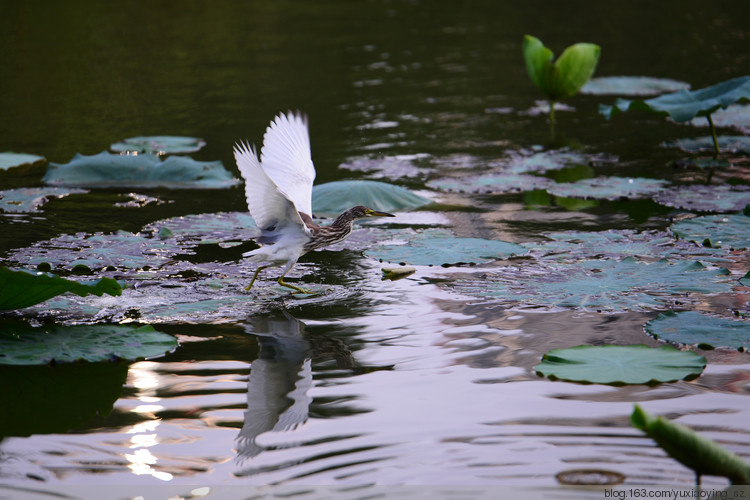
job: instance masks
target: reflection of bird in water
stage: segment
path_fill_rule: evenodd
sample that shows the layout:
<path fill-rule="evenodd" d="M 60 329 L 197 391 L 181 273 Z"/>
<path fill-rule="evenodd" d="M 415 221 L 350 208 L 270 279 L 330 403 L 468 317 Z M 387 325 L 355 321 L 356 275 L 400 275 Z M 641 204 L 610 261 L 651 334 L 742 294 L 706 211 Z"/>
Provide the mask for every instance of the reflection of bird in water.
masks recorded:
<path fill-rule="evenodd" d="M 310 293 L 306 290 L 285 282 L 283 278 L 301 256 L 308 252 L 334 244 L 348 237 L 356 220 L 367 217 L 393 215 L 357 205 L 343 213 L 329 226 L 318 226 L 312 219 L 312 186 L 316 173 L 311 158 L 309 135 L 306 116 L 290 112 L 278 115 L 266 130 L 259 160 L 254 147 L 245 143 L 235 144 L 234 154 L 239 170 L 245 181 L 245 190 L 249 211 L 262 233 L 257 240 L 262 246 L 243 255 L 255 263 L 268 263 L 257 268 L 247 289 L 251 289 L 260 271 L 268 267 L 285 265 L 277 283 L 303 293 Z"/>

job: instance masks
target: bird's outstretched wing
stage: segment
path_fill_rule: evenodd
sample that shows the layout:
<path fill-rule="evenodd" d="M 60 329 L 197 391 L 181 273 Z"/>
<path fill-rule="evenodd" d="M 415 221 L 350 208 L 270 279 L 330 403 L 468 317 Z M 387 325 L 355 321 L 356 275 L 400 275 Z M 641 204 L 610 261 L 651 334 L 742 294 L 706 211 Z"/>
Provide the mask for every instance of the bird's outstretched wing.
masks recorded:
<path fill-rule="evenodd" d="M 290 199 L 280 192 L 276 185 L 261 166 L 254 147 L 246 143 L 236 143 L 234 149 L 235 159 L 241 174 L 245 181 L 245 191 L 249 210 L 257 226 L 262 230 L 263 236 L 270 237 L 272 233 L 291 223 L 301 226 L 301 232 L 305 227 L 295 206 Z"/>
<path fill-rule="evenodd" d="M 264 171 L 277 187 L 280 193 L 293 203 L 298 211 L 308 215 L 312 215 L 311 201 L 313 183 L 316 173 L 311 157 L 310 141 L 306 116 L 300 113 L 289 112 L 280 114 L 274 119 L 266 130 L 261 151 L 261 164 Z"/>

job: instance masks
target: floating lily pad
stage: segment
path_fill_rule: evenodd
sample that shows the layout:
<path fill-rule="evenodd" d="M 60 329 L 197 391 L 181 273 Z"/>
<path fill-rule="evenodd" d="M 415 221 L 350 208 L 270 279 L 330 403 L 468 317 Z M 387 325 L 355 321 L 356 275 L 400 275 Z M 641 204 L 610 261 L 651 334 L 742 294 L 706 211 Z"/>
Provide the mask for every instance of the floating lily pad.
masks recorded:
<path fill-rule="evenodd" d="M 443 230 L 426 230 L 411 236 L 406 244 L 388 244 L 375 246 L 365 251 L 368 256 L 384 261 L 413 265 L 432 266 L 441 266 L 477 263 L 506 258 L 527 253 L 527 249 L 520 245 L 496 240 L 490 240 L 478 238 L 458 238 Z"/>
<path fill-rule="evenodd" d="M 5 267 L 0 267 L 0 310 L 21 309 L 38 303 L 66 292 L 71 292 L 79 296 L 94 295 L 101 296 L 106 293 L 115 296 L 121 295 L 122 287 L 116 280 L 109 278 L 102 278 L 96 281 L 80 282 L 69 280 L 45 273 L 22 270 L 12 270 Z"/>
<path fill-rule="evenodd" d="M 707 116 L 719 108 L 726 108 L 732 104 L 750 99 L 750 76 L 744 76 L 725 81 L 709 87 L 693 91 L 683 90 L 647 100 L 630 100 L 618 99 L 613 106 L 600 105 L 600 113 L 609 118 L 619 112 L 635 109 L 648 111 L 663 115 L 667 115 L 677 122 L 683 122 L 691 120 L 697 116 Z"/>
<path fill-rule="evenodd" d="M 337 215 L 357 205 L 364 205 L 376 210 L 390 212 L 417 208 L 429 204 L 431 201 L 400 186 L 375 181 L 357 180 L 337 181 L 314 186 L 312 196 L 312 207 L 315 214 Z"/>
<path fill-rule="evenodd" d="M 237 212 L 220 212 L 180 216 L 151 223 L 143 228 L 143 232 L 157 234 L 161 233 L 160 238 L 165 239 L 176 236 L 176 240 L 184 249 L 202 242 L 223 243 L 233 241 L 248 241 L 258 236 L 259 232 L 252 217 L 249 213 Z"/>
<path fill-rule="evenodd" d="M 695 138 L 683 138 L 663 143 L 665 147 L 675 147 L 690 153 L 714 152 L 714 145 L 712 137 L 706 136 Z M 718 136 L 717 140 L 720 150 L 730 152 L 744 154 L 750 154 L 750 136 Z"/>
<path fill-rule="evenodd" d="M 739 349 L 750 349 L 750 322 L 739 320 L 731 320 L 709 316 L 693 311 L 686 311 L 680 312 L 668 311 L 659 315 L 644 326 L 645 330 L 656 338 L 679 344 L 706 346 L 713 348 L 723 346 Z"/>
<path fill-rule="evenodd" d="M 538 307 L 565 307 L 615 311 L 664 309 L 665 303 L 673 302 L 675 294 L 682 300 L 689 300 L 688 293 L 710 294 L 732 291 L 732 285 L 729 279 L 729 271 L 723 268 L 711 269 L 698 262 L 671 262 L 664 260 L 648 263 L 629 257 L 619 261 L 613 259 L 584 261 L 575 263 L 550 263 L 545 261 L 542 267 L 527 266 L 521 267 L 505 266 L 479 278 L 462 278 L 445 284 L 462 293 L 478 297 Z"/>
<path fill-rule="evenodd" d="M 421 177 L 425 176 L 430 170 L 415 165 L 415 160 L 417 160 L 430 157 L 423 153 L 422 155 L 409 155 L 389 156 L 372 158 L 370 157 L 363 157 L 351 158 L 339 166 L 339 168 L 360 172 L 365 172 L 370 177 L 392 179 L 402 178 Z"/>
<path fill-rule="evenodd" d="M 554 171 L 573 166 L 607 165 L 612 163 L 616 160 L 614 157 L 601 154 L 594 154 L 562 148 L 561 149 L 529 153 L 528 151 L 512 152 L 507 160 L 493 162 L 493 169 L 511 174 L 534 173 L 542 173 L 550 171 Z"/>
<path fill-rule="evenodd" d="M 110 150 L 117 152 L 129 152 L 154 154 L 158 155 L 188 153 L 193 153 L 198 151 L 206 145 L 203 139 L 193 137 L 175 136 L 141 136 L 139 137 L 132 137 L 111 145 Z"/>
<path fill-rule="evenodd" d="M 475 177 L 466 176 L 460 177 L 436 179 L 427 183 L 428 187 L 449 191 L 486 193 L 499 194 L 505 193 L 527 191 L 539 189 L 544 189 L 552 183 L 549 178 L 526 174 L 506 173 L 491 173 Z"/>
<path fill-rule="evenodd" d="M 654 196 L 654 200 L 660 204 L 672 207 L 703 212 L 736 212 L 743 209 L 746 205 L 750 204 L 750 186 L 719 184 L 699 185 L 675 186 L 661 191 Z"/>
<path fill-rule="evenodd" d="M 718 110 L 712 114 L 712 120 L 716 127 L 727 127 L 734 128 L 746 134 L 750 134 L 750 105 L 743 105 L 737 104 L 724 109 Z M 708 126 L 707 120 L 699 118 L 695 118 L 689 123 L 694 126 Z"/>
<path fill-rule="evenodd" d="M 592 179 L 585 179 L 570 183 L 559 183 L 550 185 L 547 190 L 551 195 L 572 198 L 617 200 L 649 197 L 661 191 L 668 182 L 664 180 L 641 178 L 600 177 Z"/>
<path fill-rule="evenodd" d="M 16 329 L 12 328 L 0 334 L 0 364 L 23 365 L 35 365 L 51 363 L 68 363 L 82 360 L 91 362 L 110 361 L 120 359 L 133 360 L 163 355 L 177 348 L 177 340 L 172 336 L 157 331 L 151 326 L 138 327 L 123 325 L 98 325 L 61 326 L 53 325 L 35 328 Z"/>
<path fill-rule="evenodd" d="M 681 351 L 670 346 L 652 348 L 645 345 L 605 345 L 599 346 L 584 345 L 563 349 L 554 349 L 543 355 L 542 362 L 533 368 L 539 375 L 554 379 L 576 382 L 620 385 L 627 384 L 655 384 L 695 378 L 701 374 L 706 364 L 706 358 L 690 351 Z"/>
<path fill-rule="evenodd" d="M 47 160 L 43 157 L 35 155 L 22 153 L 5 152 L 0 154 L 0 170 L 7 170 L 16 167 L 26 165 L 31 165 L 44 162 Z"/>
<path fill-rule="evenodd" d="M 593 95 L 615 95 L 638 96 L 651 96 L 690 88 L 690 84 L 683 82 L 669 79 L 640 76 L 613 76 L 609 77 L 601 77 L 593 78 L 581 89 L 581 93 Z"/>
<path fill-rule="evenodd" d="M 732 215 L 715 215 L 695 217 L 674 223 L 669 228 L 678 238 L 702 244 L 708 240 L 712 247 L 725 247 L 738 250 L 750 248 L 750 212 L 746 211 L 741 213 Z"/>
<path fill-rule="evenodd" d="M 192 189 L 205 188 L 227 188 L 235 185 L 239 182 L 223 165 L 220 161 L 210 162 L 201 162 L 185 157 L 172 156 L 162 161 L 159 157 L 152 155 L 117 155 L 104 152 L 91 156 L 78 154 L 67 164 L 51 163 L 43 180 L 47 184 L 61 186 L 75 186 L 100 188 L 107 187 L 137 187 L 146 188 L 162 187 L 174 189 L 188 188 Z"/>
<path fill-rule="evenodd" d="M 46 203 L 51 198 L 62 198 L 71 194 L 83 194 L 89 192 L 85 190 L 72 188 L 40 187 L 32 188 L 19 188 L 0 191 L 0 211 L 8 213 L 29 213 L 38 212 L 40 207 Z"/>

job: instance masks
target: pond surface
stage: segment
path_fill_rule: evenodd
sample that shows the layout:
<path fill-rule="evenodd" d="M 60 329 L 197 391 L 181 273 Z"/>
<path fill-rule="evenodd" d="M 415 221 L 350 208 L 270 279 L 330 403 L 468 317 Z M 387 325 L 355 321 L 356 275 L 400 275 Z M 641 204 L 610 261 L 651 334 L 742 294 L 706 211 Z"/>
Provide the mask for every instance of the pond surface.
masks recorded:
<path fill-rule="evenodd" d="M 88 189 L 46 202 L 35 210 L 0 213 L 0 259 L 9 266 L 46 261 L 63 273 L 68 262 L 88 258 L 97 241 L 119 241 L 166 226 L 196 240 L 123 262 L 128 242 L 107 246 L 113 267 L 100 272 L 131 284 L 121 297 L 62 297 L 0 318 L 2 329 L 21 320 L 35 324 L 146 323 L 179 339 L 180 347 L 163 357 L 108 367 L 2 368 L 3 392 L 26 395 L 24 403 L 3 394 L 3 405 L 23 406 L 24 431 L 0 440 L 0 481 L 15 490 L 54 493 L 78 485 L 117 484 L 193 486 L 279 485 L 304 498 L 306 485 L 324 485 L 344 492 L 361 485 L 454 485 L 559 487 L 558 472 L 593 468 L 622 474 L 626 485 L 692 486 L 695 476 L 629 424 L 634 404 L 694 428 L 744 457 L 750 457 L 750 357 L 734 348 L 693 349 L 709 360 L 699 379 L 652 385 L 614 386 L 553 381 L 533 371 L 547 350 L 587 344 L 663 344 L 644 332 L 644 324 L 671 308 L 747 318 L 749 292 L 736 281 L 750 268 L 747 251 L 711 253 L 699 245 L 677 242 L 667 230 L 674 221 L 699 213 L 652 201 L 652 195 L 591 199 L 555 195 L 548 185 L 609 176 L 665 180 L 664 186 L 704 184 L 706 171 L 671 164 L 690 155 L 663 143 L 708 134 L 706 127 L 677 124 L 650 114 L 629 111 L 608 121 L 598 114 L 598 104 L 611 104 L 616 96 L 579 94 L 558 107 L 556 139 L 552 142 L 540 94 L 528 78 L 520 50 L 524 33 L 534 34 L 557 54 L 572 43 L 586 41 L 603 47 L 596 76 L 644 76 L 688 82 L 694 90 L 745 74 L 750 63 L 747 5 L 688 1 L 679 4 L 571 2 L 564 7 L 532 2 L 378 1 L 157 3 L 146 6 L 98 2 L 6 5 L 0 20 L 0 110 L 0 150 L 33 153 L 63 165 L 77 153 L 94 155 L 127 137 L 153 135 L 202 137 L 207 146 L 190 156 L 201 161 L 219 161 L 237 177 L 231 146 L 241 138 L 259 144 L 269 121 L 280 111 L 299 108 L 308 114 L 318 183 L 347 179 L 372 179 L 408 187 L 434 203 L 365 226 L 347 243 L 305 256 L 289 275 L 291 282 L 323 287 L 323 295 L 299 298 L 277 288 L 270 271 L 250 293 L 242 291 L 254 269 L 240 258 L 252 245 L 241 231 L 178 224 L 179 217 L 197 214 L 243 221 L 244 189 Z M 562 299 L 538 283 L 571 275 L 564 266 L 595 259 L 655 266 L 663 256 L 652 249 L 668 247 L 670 263 L 702 262 L 706 273 L 728 268 L 727 279 L 696 275 L 694 282 L 711 280 L 726 288 L 677 292 L 633 284 L 618 289 L 619 273 L 603 288 Z M 479 238 L 526 245 L 530 254 L 466 265 L 416 265 L 414 273 L 396 281 L 382 279 L 382 263 L 366 250 L 377 241 L 404 238 L 435 227 L 461 238 Z M 46 165 L 0 171 L 0 189 L 42 187 Z M 735 154 L 731 169 L 715 173 L 713 183 L 750 184 L 748 160 Z M 504 177 L 523 174 L 515 188 L 498 188 L 487 176 Z M 723 489 L 726 479 L 706 476 L 703 484 Z M 600 236 L 623 238 L 633 245 L 624 249 Z M 8 380 L 30 380 L 23 392 Z"/>

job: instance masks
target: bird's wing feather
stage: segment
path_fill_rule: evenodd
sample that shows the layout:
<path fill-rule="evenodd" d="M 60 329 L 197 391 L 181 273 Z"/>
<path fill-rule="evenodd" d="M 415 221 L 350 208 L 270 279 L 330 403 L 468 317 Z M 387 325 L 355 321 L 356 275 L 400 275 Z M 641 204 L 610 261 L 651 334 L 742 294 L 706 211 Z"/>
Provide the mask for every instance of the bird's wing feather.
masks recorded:
<path fill-rule="evenodd" d="M 297 210 L 308 215 L 312 215 L 311 201 L 313 183 L 316 173 L 311 157 L 310 142 L 306 115 L 290 112 L 286 114 L 279 114 L 269 126 L 265 132 L 263 145 L 261 152 L 261 164 L 263 169 L 284 196 L 294 204 Z"/>
<path fill-rule="evenodd" d="M 261 166 L 254 147 L 246 143 L 236 143 L 234 149 L 234 154 L 236 162 L 241 174 L 245 181 L 245 192 L 249 211 L 257 226 L 263 230 L 278 226 L 284 226 L 288 222 L 292 222 L 301 226 L 305 227 L 294 205 L 285 195 L 281 193 L 276 185 Z"/>

